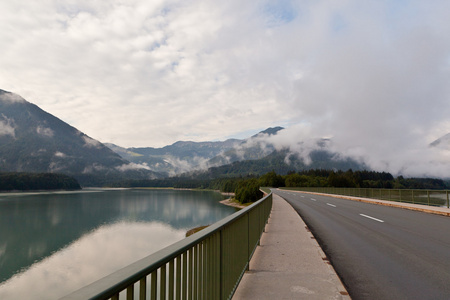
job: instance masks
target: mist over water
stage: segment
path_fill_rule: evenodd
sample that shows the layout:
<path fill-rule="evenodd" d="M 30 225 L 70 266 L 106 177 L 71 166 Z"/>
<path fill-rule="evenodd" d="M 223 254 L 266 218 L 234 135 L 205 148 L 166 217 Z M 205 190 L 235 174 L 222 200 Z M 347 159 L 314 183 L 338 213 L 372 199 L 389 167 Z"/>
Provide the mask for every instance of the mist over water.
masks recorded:
<path fill-rule="evenodd" d="M 0 281 L 0 299 L 57 299 L 167 246 L 184 238 L 186 230 L 201 225 L 211 224 L 233 213 L 234 209 L 217 202 L 223 198 L 219 193 L 164 190 L 118 190 L 113 191 L 66 193 L 67 194 L 49 193 L 30 195 L 0 195 Z"/>

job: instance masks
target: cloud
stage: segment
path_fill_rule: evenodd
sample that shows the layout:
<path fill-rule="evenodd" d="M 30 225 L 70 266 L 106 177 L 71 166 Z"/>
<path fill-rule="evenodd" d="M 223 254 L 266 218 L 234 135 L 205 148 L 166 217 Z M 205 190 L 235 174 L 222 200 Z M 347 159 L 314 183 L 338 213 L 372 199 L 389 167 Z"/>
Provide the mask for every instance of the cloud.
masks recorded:
<path fill-rule="evenodd" d="M 123 171 L 136 170 L 142 169 L 151 170 L 147 163 L 140 164 L 132 163 L 127 163 L 129 164 L 124 164 L 120 166 L 116 167 L 116 169 L 125 172 Z"/>
<path fill-rule="evenodd" d="M 84 174 L 94 173 L 99 171 L 103 171 L 107 169 L 106 167 L 100 164 L 94 163 L 92 165 L 88 166 L 86 166 L 82 172 Z"/>
<path fill-rule="evenodd" d="M 7 102 L 12 103 L 21 102 L 25 102 L 25 100 L 23 98 L 16 94 L 8 92 L 7 92 L 0 95 L 1 100 Z"/>
<path fill-rule="evenodd" d="M 0 120 L 0 136 L 9 135 L 14 138 L 15 137 L 15 133 L 14 120 L 8 118 L 2 114 L 0 117 L 4 119 L 2 120 Z"/>
<path fill-rule="evenodd" d="M 280 125 L 287 128 L 308 125 L 312 137 L 333 136 L 333 147 L 345 154 L 357 154 L 370 161 L 374 167 L 399 171 L 407 161 L 421 160 L 424 171 L 433 171 L 437 165 L 426 165 L 433 157 L 423 156 L 429 143 L 450 132 L 447 114 L 450 109 L 450 89 L 448 82 L 450 67 L 450 26 L 446 13 L 450 8 L 448 1 L 374 1 L 363 4 L 357 0 L 337 1 L 326 0 L 312 1 L 228 1 L 219 3 L 210 0 L 110 1 L 76 1 L 35 3 L 30 0 L 5 1 L 0 4 L 4 17 L 0 20 L 2 47 L 0 78 L 4 88 L 15 92 L 96 139 L 124 146 L 163 146 L 179 140 L 201 141 L 222 139 L 242 132 Z M 445 155 L 433 152 L 445 163 Z M 299 136 L 293 135 L 294 144 L 300 141 Z"/>
<path fill-rule="evenodd" d="M 54 132 L 51 128 L 41 127 L 43 126 L 39 126 L 36 128 L 36 132 L 41 135 L 48 137 L 53 137 L 54 133 Z"/>
<path fill-rule="evenodd" d="M 169 226 L 157 222 L 147 223 L 138 223 L 132 224 L 124 222 L 101 227 L 81 238 L 64 249 L 59 251 L 9 279 L 0 286 L 0 299 L 58 299 L 76 290 L 116 271 L 171 244 L 184 238 L 185 230 L 175 230 Z M 33 251 L 40 251 L 36 247 Z"/>
<path fill-rule="evenodd" d="M 58 152 L 55 152 L 54 156 L 57 157 L 64 158 L 68 156 L 62 152 L 56 151 Z"/>
<path fill-rule="evenodd" d="M 208 163 L 210 158 L 204 158 L 196 156 L 192 157 L 191 156 L 188 160 L 172 156 L 167 156 L 164 158 L 164 162 L 171 165 L 171 169 L 169 172 L 169 176 L 173 176 L 179 174 L 201 169 L 206 169 L 211 166 Z"/>
<path fill-rule="evenodd" d="M 82 135 L 82 139 L 84 140 L 85 144 L 84 146 L 90 148 L 96 148 L 98 149 L 102 147 L 102 144 L 100 142 L 89 137 L 84 135 Z"/>

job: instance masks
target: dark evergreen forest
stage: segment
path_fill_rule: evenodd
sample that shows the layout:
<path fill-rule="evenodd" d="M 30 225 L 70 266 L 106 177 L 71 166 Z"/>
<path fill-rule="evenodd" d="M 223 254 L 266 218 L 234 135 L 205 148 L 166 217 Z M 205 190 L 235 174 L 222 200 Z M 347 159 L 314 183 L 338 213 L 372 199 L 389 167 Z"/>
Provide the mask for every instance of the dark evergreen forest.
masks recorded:
<path fill-rule="evenodd" d="M 130 180 L 117 182 L 111 185 L 114 187 L 167 187 L 201 189 L 212 189 L 236 194 L 236 199 L 243 203 L 247 202 L 251 202 L 260 197 L 259 187 L 344 187 L 367 188 L 406 189 L 448 189 L 447 183 L 441 179 L 427 178 L 404 178 L 403 176 L 395 177 L 389 173 L 385 172 L 367 171 L 354 171 L 350 169 L 347 171 L 339 171 L 319 169 L 314 170 L 307 170 L 298 172 L 292 171 L 285 175 L 280 175 L 273 171 L 267 173 L 261 176 L 256 176 L 252 175 L 235 177 L 225 177 L 213 179 L 188 177 L 174 177 L 165 179 L 151 180 Z"/>
<path fill-rule="evenodd" d="M 67 175 L 50 173 L 0 173 L 0 191 L 12 191 L 16 190 L 21 191 L 44 190 L 77 190 L 82 189 L 76 179 Z"/>

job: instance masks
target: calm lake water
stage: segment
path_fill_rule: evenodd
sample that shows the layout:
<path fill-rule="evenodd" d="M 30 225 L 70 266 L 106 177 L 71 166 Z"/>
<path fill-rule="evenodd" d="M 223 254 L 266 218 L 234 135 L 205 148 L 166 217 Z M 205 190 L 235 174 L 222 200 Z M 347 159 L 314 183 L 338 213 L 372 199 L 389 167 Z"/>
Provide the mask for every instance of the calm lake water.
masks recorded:
<path fill-rule="evenodd" d="M 69 192 L 22 194 L 0 194 L 0 299 L 56 299 L 69 293 L 184 238 L 187 230 L 202 225 L 212 224 L 235 212 L 235 209 L 218 203 L 224 198 L 220 193 L 205 191 L 154 190 L 137 189 L 125 190 L 92 190 Z"/>

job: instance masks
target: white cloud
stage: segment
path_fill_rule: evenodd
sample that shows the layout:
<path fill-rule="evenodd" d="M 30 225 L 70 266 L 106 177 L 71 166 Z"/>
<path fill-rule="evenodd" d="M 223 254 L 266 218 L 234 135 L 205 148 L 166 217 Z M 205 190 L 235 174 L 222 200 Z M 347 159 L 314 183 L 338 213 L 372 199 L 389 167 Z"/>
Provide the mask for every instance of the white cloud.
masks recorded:
<path fill-rule="evenodd" d="M 43 126 L 39 126 L 36 128 L 36 132 L 41 135 L 49 137 L 53 137 L 54 136 L 54 132 L 51 128 L 41 127 Z"/>
<path fill-rule="evenodd" d="M 185 230 L 175 230 L 167 225 L 155 222 L 130 224 L 124 222 L 101 227 L 81 238 L 64 249 L 59 251 L 9 279 L 0 286 L 0 299 L 58 299 L 120 269 L 169 245 L 184 238 Z M 33 251 L 39 251 L 38 247 Z"/>
<path fill-rule="evenodd" d="M 55 152 L 54 156 L 57 157 L 63 158 L 68 156 L 67 155 L 61 152 L 57 151 L 58 152 Z"/>
<path fill-rule="evenodd" d="M 101 148 L 102 144 L 97 140 L 95 140 L 87 136 L 83 135 L 82 136 L 83 141 L 84 139 L 85 145 L 83 146 L 90 148 Z"/>
<path fill-rule="evenodd" d="M 89 166 L 86 166 L 82 172 L 84 174 L 95 173 L 93 172 L 102 171 L 106 169 L 106 167 L 105 166 L 95 163 Z"/>
<path fill-rule="evenodd" d="M 139 164 L 134 163 L 130 163 L 128 164 L 124 164 L 115 168 L 120 171 L 138 170 L 140 169 L 151 170 L 147 163 Z"/>
<path fill-rule="evenodd" d="M 430 142 L 450 131 L 447 114 L 450 109 L 450 89 L 448 82 L 450 67 L 450 24 L 446 13 L 450 8 L 448 1 L 376 1 L 362 3 L 356 0 L 334 1 L 245 1 L 178 0 L 158 1 L 69 1 L 63 2 L 18 0 L 1 2 L 0 38 L 3 42 L 0 76 L 3 88 L 17 93 L 98 140 L 125 146 L 163 146 L 179 140 L 209 140 L 220 139 L 253 129 L 279 125 L 287 127 L 309 123 L 312 137 L 333 136 L 333 146 L 345 153 L 359 153 L 372 161 L 374 166 L 397 168 L 396 159 L 413 158 Z"/>
<path fill-rule="evenodd" d="M 7 92 L 9 93 L 4 93 L 0 95 L 1 100 L 4 101 L 11 103 L 19 102 L 25 102 L 25 100 L 17 94 L 11 93 Z"/>
<path fill-rule="evenodd" d="M 0 136 L 5 135 L 9 135 L 13 137 L 13 138 L 15 137 L 15 133 L 14 120 L 12 120 L 6 117 L 2 114 L 0 117 L 4 119 L 2 120 L 0 120 Z"/>

